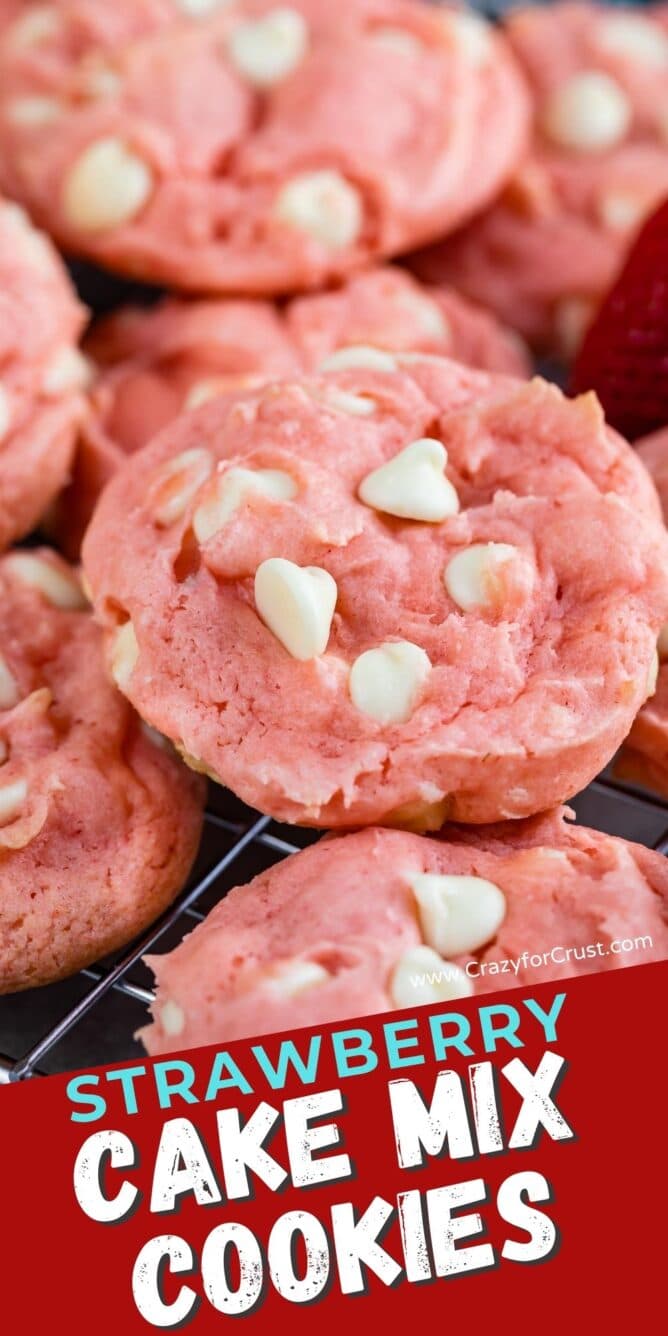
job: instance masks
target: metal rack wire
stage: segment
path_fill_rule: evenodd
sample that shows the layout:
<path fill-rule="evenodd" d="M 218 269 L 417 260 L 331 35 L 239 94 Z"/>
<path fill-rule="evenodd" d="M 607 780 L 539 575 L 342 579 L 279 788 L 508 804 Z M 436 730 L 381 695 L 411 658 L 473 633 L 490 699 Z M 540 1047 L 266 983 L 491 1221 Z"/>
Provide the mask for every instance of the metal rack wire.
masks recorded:
<path fill-rule="evenodd" d="M 279 826 L 268 818 L 243 807 L 226 791 L 212 790 L 200 855 L 193 876 L 181 895 L 149 932 L 122 953 L 60 984 L 0 999 L 0 1085 L 37 1076 L 131 1059 L 142 1052 L 132 1035 L 145 1022 L 151 997 L 151 975 L 141 958 L 155 947 L 161 953 L 171 948 L 202 919 L 231 886 L 250 880 L 253 876 L 318 837 L 316 832 Z M 661 852 L 668 853 L 668 805 L 651 794 L 603 775 L 573 801 L 580 822 L 649 846 Z"/>

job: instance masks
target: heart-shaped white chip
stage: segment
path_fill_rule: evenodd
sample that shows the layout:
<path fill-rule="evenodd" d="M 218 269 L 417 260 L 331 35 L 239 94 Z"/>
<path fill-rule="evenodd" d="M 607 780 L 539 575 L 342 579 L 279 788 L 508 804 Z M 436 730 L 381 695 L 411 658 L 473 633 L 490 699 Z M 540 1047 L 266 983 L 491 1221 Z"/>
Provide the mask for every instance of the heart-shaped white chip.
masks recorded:
<path fill-rule="evenodd" d="M 292 997 L 329 981 L 331 976 L 325 968 L 316 961 L 294 957 L 276 961 L 258 977 L 257 981 L 261 983 L 277 996 Z"/>
<path fill-rule="evenodd" d="M 470 995 L 473 991 L 473 982 L 460 967 L 442 958 L 438 953 L 428 946 L 414 946 L 403 954 L 394 968 L 390 982 L 390 993 L 392 1000 L 397 1007 L 409 1007 L 433 1003 Z"/>
<path fill-rule="evenodd" d="M 322 169 L 302 173 L 288 180 L 278 192 L 274 205 L 274 216 L 280 222 L 311 236 L 317 243 L 330 250 L 337 250 L 353 244 L 361 232 L 364 220 L 364 210 L 359 192 L 338 172 L 332 169 Z"/>
<path fill-rule="evenodd" d="M 352 665 L 349 678 L 349 690 L 352 701 L 358 710 L 384 725 L 406 722 L 410 717 L 433 667 L 423 648 L 407 641 L 385 643 L 360 655 Z"/>
<path fill-rule="evenodd" d="M 251 470 L 240 467 L 235 467 L 216 475 L 207 489 L 193 516 L 193 530 L 199 543 L 204 543 L 222 528 L 248 497 L 254 493 L 279 501 L 291 500 L 296 496 L 298 489 L 294 479 L 286 471 L 269 469 Z"/>
<path fill-rule="evenodd" d="M 20 814 L 28 795 L 28 786 L 25 779 L 20 779 L 0 787 L 0 827 L 8 824 Z"/>
<path fill-rule="evenodd" d="M 345 346 L 337 349 L 326 357 L 321 363 L 319 369 L 322 372 L 338 371 L 352 369 L 365 369 L 383 372 L 391 372 L 397 369 L 397 363 L 393 355 L 382 349 L 370 345 L 361 344 Z"/>
<path fill-rule="evenodd" d="M 446 566 L 443 577 L 446 589 L 453 601 L 465 612 L 480 608 L 493 608 L 503 603 L 503 567 L 518 557 L 518 549 L 508 544 L 491 542 L 483 544 L 474 544 L 455 555 Z"/>
<path fill-rule="evenodd" d="M 410 877 L 410 885 L 416 898 L 423 935 L 427 944 L 443 956 L 453 956 L 475 951 L 491 940 L 496 934 L 506 915 L 506 900 L 499 887 L 486 879 L 475 876 L 424 873 Z"/>
<path fill-rule="evenodd" d="M 594 40 L 600 49 L 626 60 L 636 62 L 640 65 L 661 68 L 668 66 L 668 35 L 659 24 L 644 16 L 626 13 L 607 15 L 599 21 L 594 32 Z"/>
<path fill-rule="evenodd" d="M 552 92 L 543 108 L 541 120 L 544 132 L 551 141 L 561 147 L 579 152 L 597 152 L 618 144 L 626 135 L 632 121 L 632 108 L 626 93 L 619 83 L 606 73 L 596 70 L 585 70 L 575 75 Z"/>
<path fill-rule="evenodd" d="M 267 627 L 294 658 L 304 661 L 325 653 L 338 594 L 336 582 L 326 570 L 315 566 L 302 567 L 284 558 L 269 558 L 258 567 L 255 577 L 255 601 L 258 614 Z"/>
<path fill-rule="evenodd" d="M 81 587 L 74 573 L 28 551 L 15 551 L 5 558 L 5 567 L 18 581 L 39 593 L 55 607 L 71 611 L 84 609 L 88 604 Z"/>
<path fill-rule="evenodd" d="M 229 56 L 237 71 L 256 87 L 263 88 L 270 87 L 288 76 L 302 60 L 308 47 L 308 28 L 302 15 L 293 8 L 281 7 L 270 11 L 261 18 L 239 23 L 232 29 L 227 42 Z"/>
<path fill-rule="evenodd" d="M 146 203 L 153 189 L 154 177 L 150 165 L 121 139 L 114 135 L 93 142 L 83 149 L 65 178 L 62 200 L 62 209 L 67 222 L 77 230 L 88 232 L 103 231 L 121 226 L 137 215 Z"/>
<path fill-rule="evenodd" d="M 117 686 L 122 690 L 126 688 L 135 669 L 139 656 L 139 647 L 133 622 L 129 620 L 116 630 L 111 643 L 110 662 L 111 675 Z"/>
<path fill-rule="evenodd" d="M 158 469 L 154 479 L 150 500 L 150 507 L 155 523 L 161 527 L 167 527 L 182 517 L 197 493 L 210 476 L 214 466 L 213 457 L 205 448 L 193 447 L 174 456 Z"/>
<path fill-rule="evenodd" d="M 456 514 L 460 507 L 456 490 L 444 474 L 447 452 L 440 441 L 430 438 L 422 438 L 411 443 L 385 464 L 368 475 L 359 486 L 358 495 L 365 504 L 379 511 L 401 518 L 436 523 Z"/>

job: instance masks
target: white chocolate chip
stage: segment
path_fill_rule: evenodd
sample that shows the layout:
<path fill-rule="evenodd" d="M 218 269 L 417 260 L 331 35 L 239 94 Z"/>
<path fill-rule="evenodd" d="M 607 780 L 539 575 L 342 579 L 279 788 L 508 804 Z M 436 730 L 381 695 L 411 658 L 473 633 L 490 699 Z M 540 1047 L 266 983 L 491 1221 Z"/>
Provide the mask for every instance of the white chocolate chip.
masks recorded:
<path fill-rule="evenodd" d="M 329 168 L 298 174 L 287 182 L 278 193 L 274 205 L 274 215 L 278 221 L 309 235 L 324 247 L 333 250 L 342 249 L 355 243 L 362 229 L 364 218 L 363 208 L 359 192 L 338 172 Z"/>
<path fill-rule="evenodd" d="M 289 653 L 298 660 L 310 660 L 325 652 L 329 638 L 338 592 L 336 582 L 326 570 L 318 567 L 301 567 L 284 558 L 269 558 L 258 567 L 255 578 L 255 599 L 258 615 Z"/>
<path fill-rule="evenodd" d="M 267 497 L 278 502 L 292 500 L 297 494 L 298 488 L 293 478 L 285 471 L 268 469 L 252 470 L 236 466 L 215 476 L 205 498 L 197 508 L 193 517 L 193 530 L 198 543 L 204 543 L 220 530 L 253 493 Z"/>
<path fill-rule="evenodd" d="M 397 365 L 396 360 L 391 354 L 381 349 L 367 345 L 351 345 L 337 350 L 325 358 L 320 364 L 319 371 L 324 372 L 338 371 L 350 369 L 365 369 L 382 372 L 391 372 L 395 370 Z"/>
<path fill-rule="evenodd" d="M 25 803 L 28 795 L 28 785 L 26 780 L 22 779 L 0 787 L 0 826 L 4 826 L 16 819 Z"/>
<path fill-rule="evenodd" d="M 632 117 L 631 104 L 622 87 L 607 74 L 593 70 L 579 73 L 555 90 L 547 100 L 542 113 L 541 121 L 543 130 L 552 141 L 562 147 L 583 152 L 596 152 L 612 147 L 624 138 L 630 126 Z"/>
<path fill-rule="evenodd" d="M 468 612 L 478 608 L 488 608 L 498 606 L 503 596 L 503 567 L 518 556 L 518 549 L 508 544 L 491 542 L 483 544 L 474 544 L 458 553 L 450 560 L 444 571 L 444 584 L 449 595 L 461 609 Z"/>
<path fill-rule="evenodd" d="M 0 204 L 0 215 L 3 225 L 10 227 L 17 233 L 32 233 L 32 224 L 29 216 L 26 210 L 21 206 L 14 202 L 2 201 Z"/>
<path fill-rule="evenodd" d="M 260 88 L 271 87 L 285 78 L 302 62 L 307 50 L 309 37 L 307 25 L 303 17 L 297 10 L 290 8 L 275 8 L 259 19 L 239 23 L 232 30 L 227 41 L 228 52 L 234 66 L 250 83 Z"/>
<path fill-rule="evenodd" d="M 178 1036 L 185 1029 L 186 1019 L 185 1013 L 179 1004 L 170 999 L 161 1006 L 159 1014 L 160 1023 L 165 1034 L 170 1037 Z"/>
<path fill-rule="evenodd" d="M 647 699 L 651 698 L 656 693 L 660 663 L 658 649 L 655 649 L 648 672 L 647 679 Z"/>
<path fill-rule="evenodd" d="M 379 511 L 401 518 L 433 523 L 438 523 L 459 512 L 459 500 L 456 490 L 444 473 L 448 453 L 440 441 L 430 438 L 422 438 L 411 443 L 385 464 L 365 477 L 358 489 L 358 495 L 365 504 Z"/>
<path fill-rule="evenodd" d="M 184 401 L 184 411 L 190 411 L 225 394 L 238 391 L 245 391 L 266 384 L 267 376 L 259 372 L 239 374 L 226 374 L 197 381 L 190 388 Z"/>
<path fill-rule="evenodd" d="M 668 622 L 662 628 L 659 634 L 657 646 L 659 657 L 661 661 L 668 659 Z"/>
<path fill-rule="evenodd" d="M 398 303 L 415 321 L 420 327 L 420 331 L 425 337 L 438 343 L 449 344 L 452 340 L 452 333 L 450 325 L 440 307 L 436 301 L 419 293 L 407 291 L 397 294 Z"/>
<path fill-rule="evenodd" d="M 64 610 L 82 610 L 88 605 L 74 572 L 67 572 L 48 561 L 27 551 L 23 552 L 16 551 L 5 558 L 4 568 L 23 584 L 39 592 L 51 605 Z"/>
<path fill-rule="evenodd" d="M 128 619 L 114 634 L 111 645 L 110 660 L 110 667 L 111 675 L 119 689 L 125 690 L 129 683 L 139 658 L 139 646 L 132 621 Z"/>
<path fill-rule="evenodd" d="M 13 124 L 23 126 L 38 126 L 51 123 L 58 118 L 62 111 L 62 104 L 55 98 L 44 96 L 34 96 L 14 99 L 8 103 L 5 114 L 7 120 Z"/>
<path fill-rule="evenodd" d="M 313 397 L 334 411 L 346 414 L 350 416 L 372 416 L 376 410 L 378 404 L 371 396 L 359 395 L 344 391 L 333 386 L 327 388 L 324 392 L 309 390 Z"/>
<path fill-rule="evenodd" d="M 155 523 L 161 527 L 167 527 L 179 520 L 185 513 L 189 504 L 212 473 L 214 465 L 213 456 L 205 449 L 196 447 L 180 453 L 171 459 L 158 470 L 150 495 L 150 508 Z"/>
<path fill-rule="evenodd" d="M 75 161 L 64 182 L 62 203 L 65 216 L 69 224 L 78 230 L 86 232 L 102 231 L 118 227 L 134 218 L 146 204 L 153 188 L 153 173 L 146 161 L 131 149 L 118 137 L 110 136 L 91 143 Z"/>
<path fill-rule="evenodd" d="M 275 962 L 262 976 L 262 982 L 270 988 L 271 992 L 282 997 L 292 997 L 328 981 L 331 977 L 327 970 L 315 961 L 295 958 Z"/>
<path fill-rule="evenodd" d="M 553 313 L 553 322 L 555 334 L 555 341 L 562 356 L 569 360 L 575 356 L 581 345 L 585 334 L 593 318 L 595 306 L 592 300 L 584 297 L 574 296 L 561 299 L 556 303 Z"/>
<path fill-rule="evenodd" d="M 16 234 L 17 246 L 20 246 L 21 251 L 39 271 L 53 275 L 55 266 L 55 259 L 52 247 L 45 235 L 34 228 L 28 215 L 22 207 L 14 204 L 3 204 L 0 208 L 3 225 L 9 227 Z"/>
<path fill-rule="evenodd" d="M 668 65 L 668 36 L 658 23 L 640 15 L 622 14 L 612 14 L 600 20 L 594 37 L 599 48 L 611 54 L 649 66 L 660 68 Z"/>
<path fill-rule="evenodd" d="M 373 29 L 371 36 L 377 42 L 390 49 L 414 58 L 425 53 L 425 44 L 413 34 L 404 28 L 389 26 L 380 26 Z"/>
<path fill-rule="evenodd" d="M 16 705 L 20 698 L 20 692 L 17 682 L 6 661 L 4 656 L 0 655 L 0 709 L 9 709 Z"/>
<path fill-rule="evenodd" d="M 94 367 L 92 361 L 74 347 L 64 346 L 53 356 L 44 373 L 41 390 L 48 396 L 55 396 L 89 388 L 94 378 Z"/>
<path fill-rule="evenodd" d="M 639 226 L 648 212 L 651 204 L 646 195 L 641 195 L 630 190 L 612 189 L 602 196 L 599 203 L 599 215 L 604 226 L 614 231 L 626 232 Z"/>
<path fill-rule="evenodd" d="M 425 873 L 410 878 L 410 884 L 416 899 L 422 931 L 427 944 L 443 956 L 453 956 L 476 951 L 494 938 L 506 915 L 506 901 L 503 893 L 497 885 L 483 878 L 463 875 L 442 875 Z"/>
<path fill-rule="evenodd" d="M 189 411 L 194 410 L 202 405 L 215 399 L 225 392 L 228 384 L 227 377 L 211 377 L 206 379 L 195 382 L 188 391 L 184 403 L 184 410 Z"/>
<path fill-rule="evenodd" d="M 490 25 L 480 16 L 471 12 L 462 12 L 447 15 L 448 26 L 454 29 L 455 36 L 460 48 L 470 63 L 474 65 L 480 65 L 490 57 L 492 43 Z"/>
<path fill-rule="evenodd" d="M 364 652 L 352 664 L 349 677 L 349 692 L 353 703 L 358 710 L 383 725 L 403 723 L 410 718 L 432 670 L 432 666 L 428 656 L 422 648 L 408 641 L 385 642 L 379 647 Z"/>
<path fill-rule="evenodd" d="M 445 960 L 437 952 L 426 946 L 415 946 L 404 953 L 395 967 L 390 980 L 390 993 L 393 1003 L 400 1008 L 433 1003 L 471 995 L 473 991 L 473 982 L 460 967 Z"/>
<path fill-rule="evenodd" d="M 39 44 L 55 36 L 61 25 L 61 18 L 54 5 L 35 5 L 13 23 L 8 32 L 8 41 L 14 49 L 26 49 Z"/>
<path fill-rule="evenodd" d="M 87 97 L 93 100 L 99 100 L 118 96 L 122 89 L 123 85 L 121 77 L 118 72 L 99 58 L 94 58 L 87 61 L 80 71 L 81 85 L 83 91 Z"/>
<path fill-rule="evenodd" d="M 226 7 L 236 2 L 234 0 L 175 0 L 176 7 L 184 13 L 193 17 L 200 17 L 208 15 L 212 13 L 217 9 Z"/>
<path fill-rule="evenodd" d="M 8 433 L 11 423 L 11 412 L 8 394 L 0 384 L 0 443 Z"/>

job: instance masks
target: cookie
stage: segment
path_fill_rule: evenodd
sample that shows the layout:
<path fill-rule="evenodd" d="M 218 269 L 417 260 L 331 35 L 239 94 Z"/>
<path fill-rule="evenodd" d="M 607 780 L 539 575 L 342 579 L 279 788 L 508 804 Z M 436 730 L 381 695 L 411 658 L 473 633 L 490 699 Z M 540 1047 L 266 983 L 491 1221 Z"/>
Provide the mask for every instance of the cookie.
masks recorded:
<path fill-rule="evenodd" d="M 559 4 L 514 11 L 504 25 L 507 37 L 529 81 L 534 99 L 533 149 L 496 204 L 455 237 L 415 258 L 416 272 L 429 281 L 455 284 L 467 295 L 486 304 L 542 351 L 556 352 L 568 359 L 574 354 L 603 294 L 614 280 L 633 239 L 644 220 L 668 193 L 668 5 L 659 5 L 644 11 L 579 4 Z"/>
<path fill-rule="evenodd" d="M 616 762 L 615 771 L 621 777 L 638 782 L 668 798 L 668 622 L 658 637 L 659 664 L 654 693 L 639 712 L 626 742 Z M 668 523 L 668 430 L 662 430 L 638 444 L 638 453 L 654 478 L 663 507 L 665 517 Z"/>
<path fill-rule="evenodd" d="M 127 308 L 98 323 L 87 342 L 87 353 L 99 369 L 90 397 L 90 413 L 82 430 L 72 483 L 61 498 L 53 530 L 61 547 L 74 557 L 101 489 L 124 460 L 184 410 L 235 387 L 301 371 L 314 371 L 329 354 L 350 344 L 372 344 L 399 351 L 418 349 L 446 353 L 471 365 L 521 375 L 529 374 L 528 356 L 520 340 L 483 311 L 451 291 L 431 292 L 397 268 L 385 267 L 358 274 L 336 291 L 294 299 L 281 310 L 267 302 L 220 299 L 189 301 L 169 297 L 151 309 Z"/>
<path fill-rule="evenodd" d="M 246 886 L 234 889 L 172 953 L 148 958 L 158 984 L 152 1022 L 139 1035 L 150 1055 L 257 1035 L 456 999 L 466 996 L 611 970 L 668 958 L 668 864 L 664 857 L 643 847 L 565 822 L 563 810 L 528 821 L 478 830 L 449 828 L 437 839 L 377 828 L 322 841 L 270 868 Z"/>
<path fill-rule="evenodd" d="M 86 313 L 77 300 L 65 270 L 47 238 L 35 230 L 20 207 L 0 199 L 0 552 L 35 526 L 67 480 L 74 455 L 77 433 L 85 410 L 82 392 L 90 378 L 87 362 L 76 349 Z"/>
<path fill-rule="evenodd" d="M 529 115 L 527 91 L 505 43 L 482 20 L 405 0 L 298 0 L 286 7 L 259 0 L 205 6 L 172 5 L 120 0 L 111 7 L 83 0 L 61 0 L 33 41 L 19 40 L 11 25 L 0 41 L 0 153 L 13 194 L 24 200 L 66 249 L 124 273 L 190 291 L 267 295 L 321 287 L 378 257 L 393 255 L 444 234 L 488 202 L 512 171 L 524 147 Z"/>
<path fill-rule="evenodd" d="M 248 803 L 281 819 L 321 826 L 392 823 L 438 828 L 445 818 L 478 822 L 528 815 L 578 791 L 611 757 L 645 698 L 659 628 L 668 613 L 668 543 L 649 476 L 630 447 L 608 430 L 594 395 L 569 402 L 555 386 L 480 373 L 434 355 L 353 348 L 334 354 L 324 375 L 218 398 L 179 419 L 129 461 L 104 492 L 84 541 L 83 559 L 113 676 L 144 718 L 172 739 L 192 763 L 227 785 Z"/>
<path fill-rule="evenodd" d="M 203 793 L 201 782 L 178 761 L 169 745 L 151 735 L 107 678 L 100 638 L 73 570 L 48 549 L 14 550 L 0 558 L 0 994 L 63 978 L 129 941 L 158 916 L 180 889 L 197 851 L 202 819 Z"/>

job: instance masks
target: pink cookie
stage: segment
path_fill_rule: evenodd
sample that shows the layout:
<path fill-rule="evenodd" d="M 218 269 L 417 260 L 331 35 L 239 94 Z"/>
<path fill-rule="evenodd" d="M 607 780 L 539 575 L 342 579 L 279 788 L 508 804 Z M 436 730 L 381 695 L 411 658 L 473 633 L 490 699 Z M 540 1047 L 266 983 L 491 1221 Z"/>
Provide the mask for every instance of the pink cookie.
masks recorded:
<path fill-rule="evenodd" d="M 225 300 L 189 301 L 168 298 L 152 309 L 126 309 L 98 323 L 87 343 L 87 351 L 101 370 L 91 394 L 91 413 L 84 426 L 72 482 L 59 503 L 54 533 L 69 555 L 76 555 L 99 493 L 127 454 L 134 452 L 184 410 L 218 394 L 262 379 L 316 370 L 323 359 L 339 348 L 354 344 L 371 344 L 398 351 L 414 349 L 444 353 L 485 369 L 524 375 L 529 371 L 528 356 L 517 336 L 499 326 L 487 313 L 452 292 L 424 290 L 409 274 L 390 267 L 370 270 L 352 278 L 338 291 L 296 299 L 280 310 L 266 302 Z"/>
<path fill-rule="evenodd" d="M 88 366 L 75 347 L 86 318 L 64 269 L 49 241 L 34 229 L 20 207 L 0 200 L 0 551 L 32 529 L 67 480 L 74 453 L 77 433 L 85 406 L 81 392 L 88 380 Z"/>
<path fill-rule="evenodd" d="M 668 5 L 658 5 L 648 12 L 580 4 L 553 4 L 512 13 L 506 23 L 506 34 L 526 73 L 534 95 L 535 117 L 533 150 L 496 204 L 457 236 L 415 257 L 416 272 L 429 281 L 452 283 L 469 296 L 486 304 L 539 348 L 572 357 L 601 296 L 609 288 L 642 221 L 668 193 Z"/>
<path fill-rule="evenodd" d="M 662 629 L 658 641 L 659 666 L 655 692 L 641 710 L 616 763 L 616 771 L 619 775 L 639 782 L 668 797 L 668 622 Z M 638 452 L 653 477 L 663 506 L 664 516 L 668 522 L 668 430 L 662 430 L 639 443 Z"/>
<path fill-rule="evenodd" d="M 180 890 L 198 848 L 204 794 L 200 782 L 181 765 L 163 739 L 153 739 L 106 677 L 99 635 L 72 569 L 47 549 L 15 550 L 0 559 L 0 778 L 0 994 L 63 978 L 124 944 L 152 922 Z"/>
<path fill-rule="evenodd" d="M 641 846 L 566 823 L 563 809 L 529 821 L 477 830 L 446 828 L 439 840 L 378 828 L 321 842 L 293 856 L 230 893 L 171 954 L 148 958 L 158 983 L 152 1023 L 139 1034 L 149 1054 L 230 1041 L 267 1032 L 287 1030 L 521 986 L 610 970 L 668 958 L 668 865 L 664 857 Z"/>
<path fill-rule="evenodd" d="M 175 742 L 195 767 L 207 771 L 252 805 L 282 819 L 327 827 L 380 822 L 436 828 L 447 818 L 476 822 L 528 815 L 576 792 L 609 760 L 644 700 L 658 631 L 668 612 L 668 545 L 651 480 L 632 449 L 607 429 L 594 395 L 569 402 L 555 386 L 489 375 L 431 355 L 355 349 L 333 355 L 338 371 L 215 400 L 176 421 L 126 465 L 105 491 L 84 541 L 83 559 L 116 681 L 146 719 Z"/>
<path fill-rule="evenodd" d="M 123 272 L 191 291 L 267 294 L 314 288 L 363 266 L 373 257 L 395 254 L 451 230 L 491 199 L 515 167 L 525 143 L 529 104 L 521 77 L 502 39 L 475 17 L 437 10 L 414 0 L 296 0 L 288 7 L 261 0 L 210 5 L 208 16 L 192 19 L 193 4 L 181 3 L 180 23 L 171 5 L 124 0 L 107 6 L 91 0 L 62 0 L 32 41 L 18 40 L 11 25 L 0 41 L 0 147 L 12 191 L 26 202 L 65 248 Z"/>

